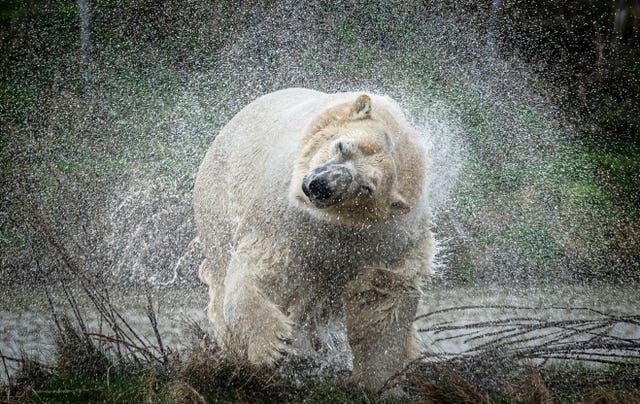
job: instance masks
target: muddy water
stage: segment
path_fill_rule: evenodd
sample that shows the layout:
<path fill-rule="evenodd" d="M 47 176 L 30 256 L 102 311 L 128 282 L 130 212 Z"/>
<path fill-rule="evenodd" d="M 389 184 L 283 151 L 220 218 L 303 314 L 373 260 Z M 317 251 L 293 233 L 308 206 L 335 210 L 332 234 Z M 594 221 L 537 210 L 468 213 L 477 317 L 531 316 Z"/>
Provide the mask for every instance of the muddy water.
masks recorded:
<path fill-rule="evenodd" d="M 53 322 L 52 310 L 44 291 L 19 291 L 0 291 L 0 349 L 5 356 L 19 358 L 24 354 L 52 363 L 56 357 L 54 343 L 56 328 Z M 154 291 L 152 300 L 158 321 L 158 326 L 164 346 L 179 350 L 189 345 L 193 337 L 190 323 L 194 323 L 206 330 L 210 330 L 206 317 L 207 293 L 205 288 L 200 290 Z M 157 345 L 146 309 L 148 302 L 145 294 L 134 294 L 124 293 L 112 296 L 111 300 L 113 305 L 135 331 L 150 342 L 149 345 Z M 79 307 L 88 329 L 106 335 L 112 334 L 107 326 L 101 321 L 96 309 L 81 292 L 75 292 Z M 52 298 L 56 311 L 66 312 L 73 319 L 70 307 L 63 294 Z M 5 373 L 0 362 L 0 380 L 6 380 Z M 9 360 L 7 364 L 11 371 L 16 368 L 15 363 Z"/>
<path fill-rule="evenodd" d="M 430 313 L 415 323 L 420 328 L 425 350 L 442 358 L 448 355 L 474 351 L 474 349 L 495 339 L 505 337 L 503 341 L 511 347 L 525 347 L 538 346 L 561 337 L 557 342 L 586 341 L 600 334 L 614 339 L 619 338 L 634 339 L 640 344 L 640 325 L 638 321 L 618 321 L 614 316 L 640 316 L 640 285 L 631 284 L 623 286 L 600 285 L 594 286 L 553 286 L 520 288 L 516 287 L 482 288 L 434 288 L 425 292 L 425 303 L 418 314 Z M 456 307 L 468 307 L 461 310 L 441 310 Z M 518 340 L 528 340 L 514 345 Z M 635 356 L 640 356 L 640 352 L 634 352 Z M 561 323 L 566 320 L 575 322 Z"/>
<path fill-rule="evenodd" d="M 426 287 L 425 292 L 425 301 L 418 314 L 431 313 L 449 308 L 471 306 L 484 306 L 431 314 L 417 322 L 427 351 L 444 357 L 448 355 L 467 351 L 487 341 L 481 338 L 469 339 L 471 337 L 504 329 L 499 327 L 463 328 L 471 324 L 517 318 L 525 318 L 537 321 L 550 321 L 566 319 L 596 319 L 604 316 L 596 311 L 609 315 L 640 315 L 640 290 L 636 284 L 621 287 L 605 286 L 540 287 L 461 288 Z M 51 362 L 55 359 L 54 332 L 50 307 L 45 295 L 39 291 L 13 290 L 0 292 L 0 349 L 5 356 L 16 357 L 26 354 Z M 209 330 L 205 309 L 207 302 L 206 289 L 184 291 L 156 291 L 153 298 L 158 316 L 158 326 L 165 346 L 180 350 L 191 342 L 189 322 L 194 322 Z M 112 299 L 115 306 L 132 326 L 155 345 L 153 334 L 145 309 L 147 302 L 145 295 L 119 294 Z M 640 339 L 640 326 L 624 323 L 600 330 L 616 337 Z M 80 298 L 79 305 L 91 330 L 101 330 L 106 334 L 110 334 L 101 323 L 92 305 Z M 53 300 L 59 310 L 68 307 L 63 296 L 56 296 Z M 15 369 L 15 363 L 7 361 L 10 370 Z M 438 331 L 436 327 L 443 325 L 447 329 Z M 579 339 L 585 337 L 578 334 L 570 338 Z M 475 330 L 479 330 L 478 334 L 465 335 Z M 3 369 L 0 377 L 6 379 Z M 531 343 L 541 343 L 540 339 Z M 570 307 L 580 309 L 566 310 Z"/>

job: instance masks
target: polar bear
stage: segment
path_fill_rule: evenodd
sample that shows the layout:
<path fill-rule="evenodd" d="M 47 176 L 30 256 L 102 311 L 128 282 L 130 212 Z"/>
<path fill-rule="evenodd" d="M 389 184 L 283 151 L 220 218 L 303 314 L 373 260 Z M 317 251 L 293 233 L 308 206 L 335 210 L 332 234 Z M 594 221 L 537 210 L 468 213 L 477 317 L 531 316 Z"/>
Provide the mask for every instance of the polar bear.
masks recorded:
<path fill-rule="evenodd" d="M 346 325 L 348 343 L 352 353 L 353 379 L 369 388 L 379 388 L 416 354 L 416 332 L 412 325 L 420 295 L 420 283 L 431 270 L 433 238 L 429 228 L 430 217 L 425 198 L 425 150 L 422 140 L 393 100 L 383 96 L 355 93 L 329 94 L 295 87 L 265 95 L 245 107 L 222 129 L 205 156 L 197 175 L 194 188 L 194 212 L 199 237 L 204 247 L 205 258 L 199 270 L 199 278 L 209 286 L 210 302 L 208 313 L 222 348 L 257 365 L 273 365 L 285 354 L 305 346 L 322 352 L 323 340 L 313 339 L 329 321 L 339 321 Z"/>

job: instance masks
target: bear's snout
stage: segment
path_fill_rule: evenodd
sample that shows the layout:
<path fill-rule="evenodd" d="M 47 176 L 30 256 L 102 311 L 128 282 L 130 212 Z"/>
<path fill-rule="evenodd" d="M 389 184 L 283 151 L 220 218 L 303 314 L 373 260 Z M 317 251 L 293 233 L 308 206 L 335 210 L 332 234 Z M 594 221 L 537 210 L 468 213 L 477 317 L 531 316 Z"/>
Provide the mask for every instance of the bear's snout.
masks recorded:
<path fill-rule="evenodd" d="M 307 188 L 306 188 L 308 192 L 306 192 L 307 196 L 311 198 L 321 200 L 325 200 L 330 198 L 332 194 L 331 188 L 330 188 L 326 177 L 315 177 L 309 184 Z"/>
<path fill-rule="evenodd" d="M 348 168 L 345 166 L 334 164 L 320 166 L 313 170 L 303 178 L 302 185 L 302 191 L 317 208 L 326 208 L 336 204 L 348 198 L 353 180 L 353 176 Z"/>

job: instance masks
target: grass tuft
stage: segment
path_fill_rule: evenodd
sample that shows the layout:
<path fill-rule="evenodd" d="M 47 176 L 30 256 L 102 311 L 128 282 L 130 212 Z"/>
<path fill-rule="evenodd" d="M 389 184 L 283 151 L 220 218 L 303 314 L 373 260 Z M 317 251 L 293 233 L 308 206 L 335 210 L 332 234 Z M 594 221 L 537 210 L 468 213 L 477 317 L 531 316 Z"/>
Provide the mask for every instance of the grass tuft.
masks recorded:
<path fill-rule="evenodd" d="M 407 381 L 408 389 L 420 397 L 426 399 L 430 402 L 438 403 L 442 402 L 451 403 L 488 403 L 487 398 L 472 384 L 451 368 L 445 365 L 439 365 L 436 367 L 438 375 L 435 379 L 425 374 L 414 373 L 407 376 Z"/>

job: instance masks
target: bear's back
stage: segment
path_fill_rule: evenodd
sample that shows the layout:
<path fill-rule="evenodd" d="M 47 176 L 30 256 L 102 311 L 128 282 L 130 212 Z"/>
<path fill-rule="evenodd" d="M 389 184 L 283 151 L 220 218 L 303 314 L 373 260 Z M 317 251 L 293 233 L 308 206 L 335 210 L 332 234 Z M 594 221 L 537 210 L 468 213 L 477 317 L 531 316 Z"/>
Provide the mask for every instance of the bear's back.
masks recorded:
<path fill-rule="evenodd" d="M 242 223 L 255 220 L 257 215 L 263 217 L 283 208 L 283 202 L 287 198 L 277 198 L 278 194 L 286 196 L 287 182 L 301 133 L 308 124 L 304 119 L 313 120 L 312 108 L 306 104 L 322 97 L 323 93 L 305 89 L 288 89 L 266 95 L 256 100 L 238 112 L 220 132 L 205 155 L 196 177 L 194 188 L 194 205 L 196 224 L 205 247 L 229 243 L 232 234 Z"/>
<path fill-rule="evenodd" d="M 385 223 L 354 228 L 328 223 L 314 217 L 299 207 L 290 205 L 287 197 L 295 160 L 300 149 L 300 144 L 308 127 L 322 112 L 356 98 L 358 93 L 327 94 L 312 90 L 295 88 L 268 94 L 254 101 L 238 113 L 222 130 L 213 143 L 200 166 L 194 189 L 194 204 L 196 223 L 208 257 L 214 267 L 216 259 L 226 267 L 223 257 L 233 250 L 238 239 L 249 232 L 257 231 L 267 238 L 294 244 L 295 260 L 306 266 L 339 270 L 342 274 L 354 267 L 379 263 L 380 256 L 391 261 L 401 258 L 419 230 L 416 226 L 424 212 L 420 208 L 400 219 Z M 401 113 L 395 104 L 389 104 L 392 113 Z M 376 101 L 387 104 L 387 98 L 375 97 Z"/>

